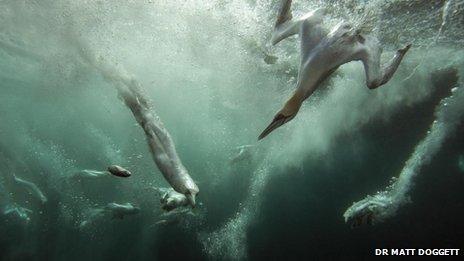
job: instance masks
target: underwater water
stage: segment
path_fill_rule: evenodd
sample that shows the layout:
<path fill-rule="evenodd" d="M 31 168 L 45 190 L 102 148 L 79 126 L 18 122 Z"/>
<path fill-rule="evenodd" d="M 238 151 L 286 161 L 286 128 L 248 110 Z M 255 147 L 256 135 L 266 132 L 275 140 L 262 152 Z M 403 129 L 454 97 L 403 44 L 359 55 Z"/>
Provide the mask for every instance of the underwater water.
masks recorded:
<path fill-rule="evenodd" d="M 333 76 L 304 103 L 297 117 L 258 143 L 257 137 L 295 88 L 299 62 L 299 39 L 293 37 L 272 48 L 269 43 L 279 1 L 245 0 L 141 0 L 119 1 L 91 0 L 0 0 L 0 260 L 183 260 L 338 259 L 353 257 L 364 259 L 374 256 L 374 248 L 460 248 L 464 242 L 464 174 L 463 170 L 464 140 L 464 6 L 464 0 L 349 0 L 343 1 L 295 0 L 292 8 L 296 17 L 321 6 L 328 10 L 327 24 L 335 24 L 344 19 L 378 37 L 382 44 L 384 60 L 390 58 L 397 49 L 408 43 L 413 44 L 394 76 L 386 85 L 374 90 L 366 89 L 363 65 L 356 61 L 341 66 Z M 189 213 L 168 216 L 161 208 L 158 190 L 169 186 L 153 161 L 143 132 L 111 83 L 82 56 L 83 47 L 97 58 L 107 63 L 114 77 L 123 79 L 127 73 L 142 86 L 176 145 L 177 153 L 200 189 L 196 208 Z M 356 201 L 396 194 L 393 206 L 379 223 L 353 228 L 345 222 L 344 213 Z M 124 166 L 133 174 L 128 178 L 113 177 L 75 178 L 82 170 L 95 170 L 95 176 L 113 164 Z M 103 214 L 107 203 L 130 204 L 140 209 L 123 218 Z M 247 145 L 245 154 L 237 157 L 237 147 Z"/>

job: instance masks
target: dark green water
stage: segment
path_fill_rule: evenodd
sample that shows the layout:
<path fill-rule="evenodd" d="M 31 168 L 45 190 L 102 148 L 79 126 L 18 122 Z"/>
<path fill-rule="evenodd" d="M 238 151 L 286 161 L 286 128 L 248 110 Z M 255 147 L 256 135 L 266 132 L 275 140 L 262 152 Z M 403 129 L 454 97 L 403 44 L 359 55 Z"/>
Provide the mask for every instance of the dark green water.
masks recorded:
<path fill-rule="evenodd" d="M 380 89 L 368 90 L 365 86 L 362 64 L 352 63 L 342 66 L 332 78 L 306 102 L 295 119 L 259 143 L 256 138 L 294 88 L 299 56 L 296 38 L 271 49 L 267 44 L 275 16 L 276 1 L 124 1 L 51 1 L 0 0 L 0 210 L 0 260 L 276 260 L 372 258 L 375 248 L 463 248 L 464 171 L 459 169 L 459 156 L 464 153 L 463 124 L 458 123 L 450 130 L 444 128 L 439 150 L 425 154 L 430 156 L 419 169 L 408 194 L 413 202 L 400 207 L 395 215 L 379 224 L 352 229 L 343 219 L 343 214 L 352 203 L 385 188 L 391 178 L 399 175 L 418 144 L 427 138 L 442 99 L 451 95 L 451 88 L 462 85 L 464 64 L 463 41 L 464 1 L 294 1 L 295 16 L 322 5 L 329 9 L 329 24 L 344 19 L 371 30 L 383 41 L 385 60 L 407 41 L 414 44 L 392 80 Z M 176 224 L 163 226 L 155 225 L 162 214 L 158 195 L 151 187 L 168 187 L 152 160 L 142 131 L 111 85 L 78 57 L 78 38 L 114 67 L 123 68 L 141 83 L 173 138 L 179 155 L 200 189 L 195 215 Z M 110 202 L 131 203 L 141 208 L 140 213 L 121 219 L 103 218 L 82 229 L 79 224 L 90 217 L 88 212 Z M 112 177 L 96 180 L 70 181 L 71 174 L 84 169 L 104 170 L 109 164 L 119 164 L 131 170 L 132 177 L 125 179 Z M 13 174 L 36 184 L 49 199 L 44 204 L 13 181 Z M 230 162 L 236 146 L 256 144 L 249 158 L 234 164 Z M 30 209 L 29 220 L 3 214 L 4 207 L 13 205 Z M 278 58 L 275 64 L 265 64 L 263 50 Z M 464 109 L 455 105 L 445 112 L 460 114 Z"/>

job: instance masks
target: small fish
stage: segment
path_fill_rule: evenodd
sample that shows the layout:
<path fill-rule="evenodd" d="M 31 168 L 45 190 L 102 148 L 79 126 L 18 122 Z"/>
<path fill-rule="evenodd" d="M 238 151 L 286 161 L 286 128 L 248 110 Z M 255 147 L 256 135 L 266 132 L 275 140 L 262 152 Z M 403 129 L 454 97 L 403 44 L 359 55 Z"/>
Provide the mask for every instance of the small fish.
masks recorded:
<path fill-rule="evenodd" d="M 131 172 L 125 169 L 120 166 L 116 165 L 112 165 L 107 168 L 107 169 L 112 175 L 120 177 L 130 177 L 132 175 Z"/>

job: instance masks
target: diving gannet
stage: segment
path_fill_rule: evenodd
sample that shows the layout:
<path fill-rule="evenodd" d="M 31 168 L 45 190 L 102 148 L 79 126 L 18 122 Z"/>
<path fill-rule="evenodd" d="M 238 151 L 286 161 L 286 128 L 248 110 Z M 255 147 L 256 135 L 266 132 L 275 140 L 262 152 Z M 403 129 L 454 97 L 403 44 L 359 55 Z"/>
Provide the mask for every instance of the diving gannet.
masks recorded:
<path fill-rule="evenodd" d="M 9 205 L 4 208 L 3 211 L 3 215 L 17 219 L 22 221 L 26 223 L 30 223 L 30 219 L 29 215 L 33 213 L 33 211 L 29 209 L 13 204 L 14 205 Z"/>
<path fill-rule="evenodd" d="M 85 43 L 77 39 L 79 44 L 78 49 L 80 55 L 87 63 L 98 71 L 104 79 L 113 84 L 118 92 L 119 96 L 130 110 L 137 122 L 144 131 L 149 148 L 155 163 L 166 180 L 174 190 L 185 195 L 192 207 L 195 207 L 195 197 L 199 193 L 199 189 L 178 156 L 173 139 L 156 113 L 149 98 L 144 95 L 141 84 L 132 76 L 123 70 L 115 67 L 105 61 L 103 57 L 95 55 Z"/>
<path fill-rule="evenodd" d="M 79 228 L 83 228 L 105 217 L 111 217 L 111 219 L 122 219 L 126 216 L 135 215 L 140 212 L 140 208 L 133 205 L 134 204 L 128 203 L 121 204 L 115 203 L 109 203 L 102 207 L 90 209 L 90 215 L 87 220 L 82 221 L 79 226 Z"/>
<path fill-rule="evenodd" d="M 37 197 L 43 204 L 47 202 L 47 198 L 37 185 L 33 183 L 17 177 L 16 175 L 13 175 L 13 179 L 15 183 L 24 187 L 27 189 Z"/>
<path fill-rule="evenodd" d="M 329 76 L 340 66 L 351 61 L 362 61 L 365 71 L 367 88 L 374 89 L 388 82 L 396 71 L 404 55 L 410 48 L 410 44 L 403 48 L 398 50 L 386 67 L 382 68 L 380 63 L 382 50 L 379 42 L 375 37 L 362 35 L 360 31 L 354 28 L 351 24 L 344 22 L 340 23 L 328 33 L 322 24 L 325 9 L 317 9 L 298 19 L 292 20 L 292 15 L 290 9 L 292 0 L 283 0 L 272 36 L 271 43 L 275 45 L 286 38 L 298 34 L 300 38 L 301 57 L 296 90 L 283 107 L 275 116 L 272 122 L 259 136 L 259 140 L 264 138 L 271 132 L 294 118 L 300 109 L 302 102 L 308 98 L 319 86 Z"/>
<path fill-rule="evenodd" d="M 123 204 L 113 203 L 109 203 L 104 207 L 104 211 L 110 213 L 113 219 L 118 218 L 118 219 L 122 219 L 125 217 L 123 216 L 139 214 L 138 213 L 140 212 L 140 208 L 133 205 L 134 204 L 128 203 Z"/>

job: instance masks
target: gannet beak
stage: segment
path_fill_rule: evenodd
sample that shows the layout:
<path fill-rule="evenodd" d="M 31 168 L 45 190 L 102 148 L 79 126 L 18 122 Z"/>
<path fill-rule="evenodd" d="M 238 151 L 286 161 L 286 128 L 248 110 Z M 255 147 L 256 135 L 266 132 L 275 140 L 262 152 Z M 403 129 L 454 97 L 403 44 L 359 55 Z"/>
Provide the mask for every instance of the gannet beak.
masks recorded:
<path fill-rule="evenodd" d="M 192 207 L 193 208 L 195 208 L 196 203 L 195 202 L 195 195 L 193 195 L 189 193 L 185 195 L 189 203 Z"/>
<path fill-rule="evenodd" d="M 293 118 L 293 116 L 286 116 L 280 113 L 276 115 L 273 120 L 261 134 L 259 135 L 258 140 L 260 140 L 267 136 L 269 134 L 274 130 L 281 126 Z"/>

